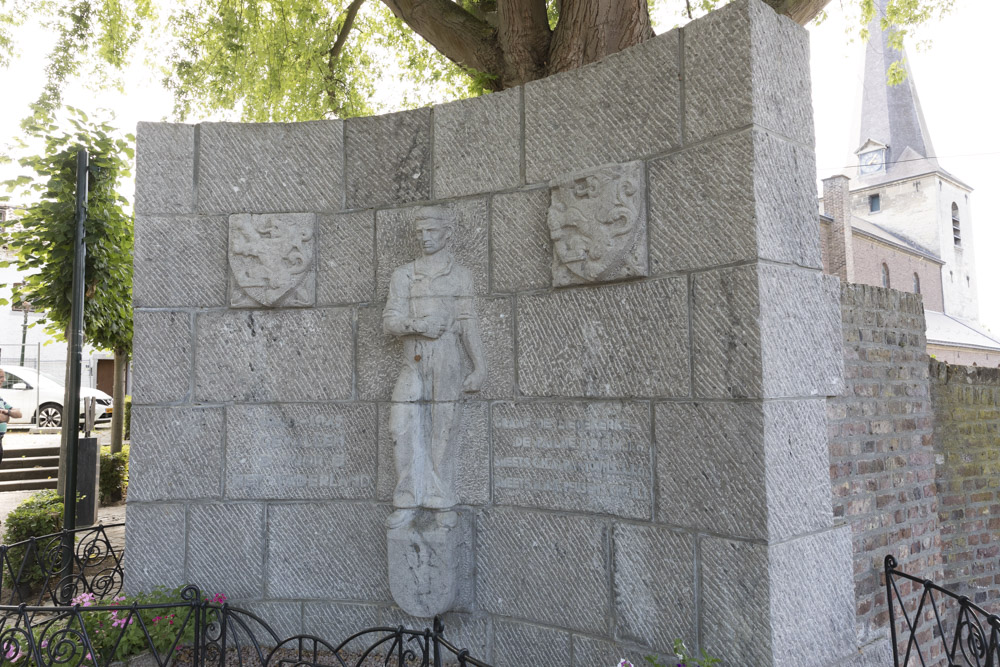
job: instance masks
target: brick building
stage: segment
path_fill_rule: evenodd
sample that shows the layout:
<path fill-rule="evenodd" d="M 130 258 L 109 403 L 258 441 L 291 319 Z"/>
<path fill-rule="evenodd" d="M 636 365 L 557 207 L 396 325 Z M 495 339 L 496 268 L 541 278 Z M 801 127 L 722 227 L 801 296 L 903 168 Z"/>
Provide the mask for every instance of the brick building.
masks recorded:
<path fill-rule="evenodd" d="M 824 180 L 820 222 L 825 271 L 847 282 L 879 286 L 922 295 L 926 312 L 928 353 L 939 360 L 957 364 L 1000 367 L 1000 334 L 991 333 L 978 324 L 978 301 L 970 210 L 971 187 L 939 165 L 922 113 L 912 73 L 901 85 L 888 86 L 886 73 L 890 64 L 905 57 L 889 45 L 888 36 L 877 24 L 888 0 L 878 0 L 879 12 L 869 30 L 874 37 L 867 44 L 856 165 L 844 175 Z"/>

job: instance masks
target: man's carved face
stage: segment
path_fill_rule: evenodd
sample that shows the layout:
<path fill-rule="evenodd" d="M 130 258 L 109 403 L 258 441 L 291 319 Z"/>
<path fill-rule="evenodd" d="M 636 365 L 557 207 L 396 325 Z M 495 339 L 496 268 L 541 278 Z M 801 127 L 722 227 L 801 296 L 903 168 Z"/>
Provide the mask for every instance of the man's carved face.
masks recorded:
<path fill-rule="evenodd" d="M 429 256 L 434 254 L 446 247 L 451 239 L 453 228 L 444 221 L 434 218 L 424 218 L 416 221 L 415 226 L 415 233 L 418 241 L 424 254 Z"/>

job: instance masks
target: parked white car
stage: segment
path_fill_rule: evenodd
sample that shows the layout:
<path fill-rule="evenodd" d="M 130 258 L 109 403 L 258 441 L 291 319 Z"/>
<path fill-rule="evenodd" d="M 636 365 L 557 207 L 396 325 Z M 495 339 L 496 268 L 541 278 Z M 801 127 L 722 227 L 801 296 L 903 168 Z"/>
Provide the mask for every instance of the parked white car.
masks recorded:
<path fill-rule="evenodd" d="M 34 423 L 40 427 L 60 427 L 62 423 L 63 405 L 65 390 L 62 384 L 40 374 L 34 369 L 24 367 L 2 365 L 6 378 L 0 388 L 0 396 L 9 404 L 21 410 L 22 418 L 11 419 L 11 423 Z M 84 407 L 83 398 L 94 397 L 96 401 L 95 411 L 97 422 L 110 420 L 112 411 L 112 397 L 97 389 L 81 387 L 80 392 L 81 401 L 80 412 L 82 418 Z"/>

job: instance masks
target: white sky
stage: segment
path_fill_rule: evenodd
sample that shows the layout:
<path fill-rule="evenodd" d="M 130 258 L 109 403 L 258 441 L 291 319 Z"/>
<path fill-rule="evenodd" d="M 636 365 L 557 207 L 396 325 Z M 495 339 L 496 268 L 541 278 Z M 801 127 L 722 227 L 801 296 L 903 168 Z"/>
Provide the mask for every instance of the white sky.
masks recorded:
<path fill-rule="evenodd" d="M 1000 92 L 996 83 L 997 50 L 994 43 L 1000 19 L 999 0 L 959 0 L 956 12 L 931 24 L 919 36 L 933 43 L 927 52 L 908 47 L 909 69 L 916 82 L 928 128 L 942 167 L 973 187 L 972 216 L 981 322 L 1000 334 L 1000 122 Z M 812 70 L 819 178 L 825 178 L 851 163 L 858 142 L 855 136 L 864 46 L 859 42 L 850 43 L 845 29 L 855 20 L 844 15 L 840 0 L 832 0 L 827 8 L 830 18 L 822 25 L 809 27 L 812 38 Z M 67 91 L 66 102 L 89 111 L 97 107 L 114 109 L 118 126 L 132 133 L 138 120 L 168 120 L 172 110 L 171 94 L 161 88 L 155 76 L 140 61 L 128 76 L 127 94 L 88 91 L 77 85 Z M 0 71 L 0 144 L 7 144 L 19 134 L 18 122 L 27 112 L 26 103 L 37 98 L 42 86 L 44 59 L 52 39 L 37 30 L 26 30 L 20 46 L 22 57 L 9 69 Z M 10 177 L 14 170 L 0 165 L 0 180 Z M 670 27 L 671 18 L 664 18 L 665 28 Z"/>

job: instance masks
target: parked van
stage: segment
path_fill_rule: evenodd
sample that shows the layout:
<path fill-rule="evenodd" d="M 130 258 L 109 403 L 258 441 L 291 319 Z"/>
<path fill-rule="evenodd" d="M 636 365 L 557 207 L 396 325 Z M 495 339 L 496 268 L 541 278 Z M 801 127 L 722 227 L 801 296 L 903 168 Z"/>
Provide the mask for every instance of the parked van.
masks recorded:
<path fill-rule="evenodd" d="M 1 365 L 6 377 L 0 388 L 0 397 L 9 404 L 21 410 L 22 417 L 10 420 L 12 424 L 26 424 L 33 423 L 40 427 L 61 427 L 65 392 L 64 385 L 38 373 L 35 369 L 18 366 Z M 111 420 L 112 408 L 112 397 L 97 389 L 81 387 L 80 392 L 81 403 L 79 411 L 82 417 L 84 410 L 83 398 L 92 397 L 96 399 L 96 418 L 99 423 Z"/>

